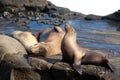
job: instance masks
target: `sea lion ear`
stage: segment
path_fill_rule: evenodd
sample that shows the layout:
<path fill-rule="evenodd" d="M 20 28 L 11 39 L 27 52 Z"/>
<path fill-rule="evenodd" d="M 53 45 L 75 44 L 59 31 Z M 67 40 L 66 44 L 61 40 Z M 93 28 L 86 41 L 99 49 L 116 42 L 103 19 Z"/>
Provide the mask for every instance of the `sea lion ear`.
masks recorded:
<path fill-rule="evenodd" d="M 81 76 L 82 74 L 81 65 L 72 64 L 72 66 L 76 72 L 77 71 Z"/>

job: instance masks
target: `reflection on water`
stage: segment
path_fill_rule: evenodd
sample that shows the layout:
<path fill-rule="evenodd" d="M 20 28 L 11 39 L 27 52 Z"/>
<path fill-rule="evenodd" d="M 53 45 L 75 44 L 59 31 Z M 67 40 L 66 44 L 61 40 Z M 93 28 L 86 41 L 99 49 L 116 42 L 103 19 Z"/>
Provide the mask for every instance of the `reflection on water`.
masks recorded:
<path fill-rule="evenodd" d="M 120 57 L 120 32 L 116 31 L 116 27 L 112 25 L 110 25 L 103 21 L 93 21 L 77 20 L 69 20 L 71 21 L 66 21 L 65 23 L 61 25 L 63 29 L 64 24 L 66 23 L 74 27 L 77 32 L 77 40 L 80 46 L 89 48 L 99 50 L 103 50 L 116 54 L 114 55 L 119 55 Z M 32 31 L 30 32 L 36 33 L 40 30 L 44 29 L 48 27 L 54 27 L 53 25 L 49 25 L 41 23 L 37 23 L 37 21 L 31 21 L 29 25 L 28 23 L 27 27 L 25 26 L 9 25 L 4 25 L 0 26 L 0 33 L 5 33 L 9 34 L 15 30 Z"/>

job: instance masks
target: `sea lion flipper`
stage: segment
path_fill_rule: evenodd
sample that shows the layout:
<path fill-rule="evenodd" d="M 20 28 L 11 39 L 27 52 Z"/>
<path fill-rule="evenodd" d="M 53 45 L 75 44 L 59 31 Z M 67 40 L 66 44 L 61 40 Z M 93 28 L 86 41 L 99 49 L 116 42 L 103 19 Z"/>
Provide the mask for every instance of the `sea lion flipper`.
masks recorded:
<path fill-rule="evenodd" d="M 109 69 L 110 69 L 111 73 L 112 72 L 116 71 L 116 69 L 112 64 L 108 62 L 107 64 Z"/>
<path fill-rule="evenodd" d="M 81 65 L 78 65 L 74 64 L 72 65 L 75 70 L 81 75 L 82 75 Z"/>
<path fill-rule="evenodd" d="M 54 30 L 57 32 L 64 32 L 62 28 L 58 26 L 57 26 L 53 28 L 55 29 Z"/>
<path fill-rule="evenodd" d="M 81 56 L 78 57 L 77 55 L 74 55 L 74 61 L 72 65 L 75 70 L 81 75 L 82 75 L 81 64 Z"/>

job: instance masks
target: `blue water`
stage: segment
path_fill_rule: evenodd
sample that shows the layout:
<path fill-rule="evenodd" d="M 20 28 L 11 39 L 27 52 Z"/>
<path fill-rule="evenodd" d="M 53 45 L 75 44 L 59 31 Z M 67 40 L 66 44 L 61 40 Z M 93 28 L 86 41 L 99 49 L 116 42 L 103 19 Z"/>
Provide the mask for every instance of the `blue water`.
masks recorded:
<path fill-rule="evenodd" d="M 29 25 L 28 23 L 28 27 L 32 29 L 38 30 L 42 30 L 49 27 L 55 27 L 52 25 L 48 25 L 50 24 L 46 25 L 42 23 L 38 23 L 37 21 L 31 21 Z"/>
<path fill-rule="evenodd" d="M 77 41 L 79 45 L 83 47 L 97 50 L 101 50 L 106 51 L 110 53 L 117 55 L 115 56 L 120 56 L 120 32 L 116 31 L 116 26 L 111 25 L 107 23 L 104 21 L 93 21 L 77 20 L 70 20 L 60 25 L 63 29 L 64 27 L 65 26 L 63 25 L 68 24 L 75 28 L 75 29 L 77 33 Z M 55 27 L 54 25 L 39 23 L 36 21 L 31 21 L 27 26 L 23 26 L 11 25 L 6 25 L 0 26 L 0 33 L 5 33 L 9 34 L 15 30 L 22 30 L 26 31 L 24 30 L 31 31 L 32 33 L 36 33 L 40 31 L 38 30 L 42 30 L 49 27 Z"/>

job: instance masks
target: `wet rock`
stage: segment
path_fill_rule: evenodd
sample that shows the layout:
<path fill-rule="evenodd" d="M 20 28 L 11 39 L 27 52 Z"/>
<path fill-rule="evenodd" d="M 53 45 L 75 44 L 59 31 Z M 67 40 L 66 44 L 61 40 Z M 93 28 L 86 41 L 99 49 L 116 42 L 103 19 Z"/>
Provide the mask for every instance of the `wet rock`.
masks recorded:
<path fill-rule="evenodd" d="M 29 24 L 30 21 L 24 18 L 25 19 L 19 18 L 18 19 L 13 22 L 13 23 L 17 23 L 17 25 L 22 26 L 27 26 L 25 25 Z"/>
<path fill-rule="evenodd" d="M 98 16 L 93 14 L 90 14 L 86 16 L 85 19 L 88 20 L 101 20 L 102 16 Z"/>
<path fill-rule="evenodd" d="M 11 12 L 5 11 L 3 13 L 3 17 L 9 19 L 13 17 L 13 14 L 9 13 Z"/>
<path fill-rule="evenodd" d="M 18 12 L 18 16 L 21 18 L 25 18 L 26 17 L 25 13 L 21 12 Z"/>

